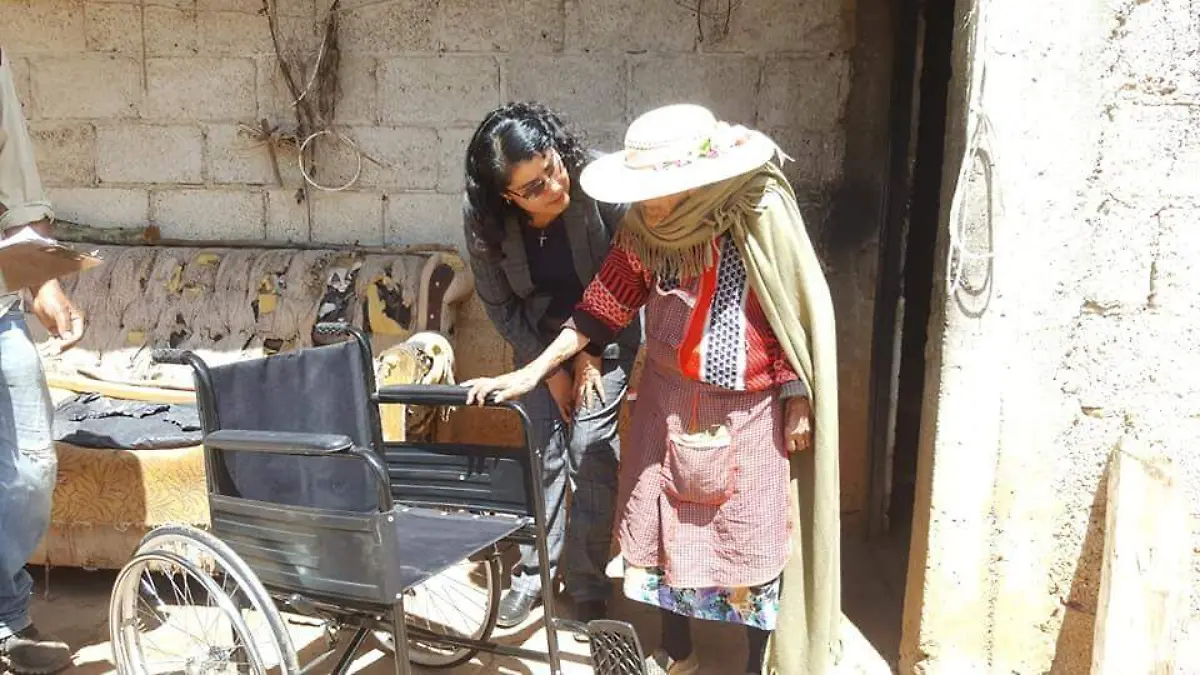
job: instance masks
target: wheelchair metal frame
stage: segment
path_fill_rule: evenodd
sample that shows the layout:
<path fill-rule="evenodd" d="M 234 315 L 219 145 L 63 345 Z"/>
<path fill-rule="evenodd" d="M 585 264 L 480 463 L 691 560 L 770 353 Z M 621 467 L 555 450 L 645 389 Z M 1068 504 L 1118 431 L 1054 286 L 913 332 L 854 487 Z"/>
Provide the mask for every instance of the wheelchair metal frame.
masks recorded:
<path fill-rule="evenodd" d="M 395 644 L 394 656 L 398 675 L 411 674 L 407 641 L 413 636 L 423 643 L 437 643 L 505 656 L 548 663 L 553 674 L 562 673 L 557 629 L 587 633 L 587 625 L 556 618 L 553 583 L 547 563 L 547 527 L 542 476 L 542 449 L 533 441 L 531 420 L 520 402 L 486 405 L 510 410 L 520 418 L 527 456 L 514 455 L 512 447 L 437 445 L 448 453 L 483 458 L 518 458 L 525 467 L 524 484 L 526 512 L 505 514 L 517 516 L 521 526 L 502 540 L 534 544 L 540 558 L 539 571 L 544 592 L 542 624 L 546 632 L 547 653 L 485 641 L 435 634 L 405 624 L 404 593 L 398 593 L 390 606 L 335 597 L 302 597 L 266 582 L 267 591 L 277 607 L 283 603 L 299 613 L 321 617 L 357 629 L 332 672 L 345 673 L 368 634 L 389 617 Z M 153 356 L 155 362 L 188 365 L 193 369 L 206 447 L 205 460 L 209 498 L 215 515 L 223 509 L 272 509 L 277 518 L 286 507 L 230 496 L 220 481 L 227 475 L 216 450 L 249 450 L 274 454 L 334 456 L 345 453 L 365 462 L 376 483 L 379 500 L 378 518 L 407 503 L 394 498 L 388 465 L 384 458 L 390 446 L 383 442 L 379 411 L 381 405 L 465 406 L 467 390 L 454 386 L 395 385 L 377 389 L 374 376 L 372 350 L 367 337 L 355 328 L 340 324 L 321 324 L 314 331 L 314 336 L 329 341 L 345 336 L 356 342 L 364 365 L 373 448 L 351 445 L 335 448 L 295 447 L 282 442 L 270 447 L 238 447 L 237 439 L 223 438 L 212 375 L 206 363 L 194 353 L 178 350 L 157 350 Z M 494 511 L 496 506 L 460 503 L 463 510 Z M 246 567 L 258 580 L 261 572 L 248 562 Z M 151 532 L 144 541 L 149 542 L 155 535 Z M 336 519 L 336 511 L 324 515 Z M 333 655 L 328 651 L 319 661 Z"/>

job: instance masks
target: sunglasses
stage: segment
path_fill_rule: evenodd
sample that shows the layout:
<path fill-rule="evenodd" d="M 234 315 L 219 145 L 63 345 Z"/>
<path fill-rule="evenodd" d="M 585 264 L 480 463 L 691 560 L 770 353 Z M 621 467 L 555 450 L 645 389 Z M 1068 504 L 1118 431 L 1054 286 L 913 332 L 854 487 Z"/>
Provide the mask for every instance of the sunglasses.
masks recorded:
<path fill-rule="evenodd" d="M 517 190 L 508 190 L 509 193 L 527 201 L 534 201 L 543 196 L 549 188 L 551 181 L 562 184 L 562 175 L 565 169 L 562 160 L 557 151 L 552 148 L 548 151 L 547 166 L 543 176 L 534 179 Z"/>

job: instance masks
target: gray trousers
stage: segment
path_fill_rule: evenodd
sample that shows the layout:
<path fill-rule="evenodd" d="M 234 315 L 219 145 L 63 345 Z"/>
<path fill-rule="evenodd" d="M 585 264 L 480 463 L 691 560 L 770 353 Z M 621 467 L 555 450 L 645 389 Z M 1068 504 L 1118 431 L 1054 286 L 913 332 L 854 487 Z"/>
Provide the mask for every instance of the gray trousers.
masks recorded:
<path fill-rule="evenodd" d="M 562 420 L 546 385 L 541 385 L 522 400 L 531 418 L 534 442 L 544 448 L 544 484 L 548 529 L 547 540 L 551 577 L 557 574 L 560 562 L 564 565 L 566 592 L 576 602 L 607 600 L 610 592 L 606 569 L 610 551 L 619 461 L 618 419 L 633 361 L 632 355 L 618 359 L 604 359 L 603 366 L 605 403 L 577 413 L 575 422 L 569 426 Z M 541 592 L 537 551 L 532 545 L 522 545 L 520 561 L 513 571 L 512 589 L 533 594 Z M 568 485 L 572 491 L 572 508 L 568 519 L 566 503 Z"/>

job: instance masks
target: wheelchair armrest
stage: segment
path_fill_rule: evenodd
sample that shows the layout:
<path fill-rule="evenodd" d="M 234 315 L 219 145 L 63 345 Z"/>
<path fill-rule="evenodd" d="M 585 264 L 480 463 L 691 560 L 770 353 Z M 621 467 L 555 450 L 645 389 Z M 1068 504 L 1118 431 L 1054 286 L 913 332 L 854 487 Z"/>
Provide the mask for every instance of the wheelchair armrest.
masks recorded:
<path fill-rule="evenodd" d="M 213 432 L 204 438 L 204 444 L 213 450 L 259 452 L 294 455 L 327 455 L 347 452 L 354 446 L 349 436 L 333 434 L 319 434 L 225 429 Z"/>
<path fill-rule="evenodd" d="M 465 406 L 468 389 L 457 385 L 435 385 L 399 384 L 380 387 L 377 394 L 377 401 L 382 404 L 399 404 L 433 406 Z"/>

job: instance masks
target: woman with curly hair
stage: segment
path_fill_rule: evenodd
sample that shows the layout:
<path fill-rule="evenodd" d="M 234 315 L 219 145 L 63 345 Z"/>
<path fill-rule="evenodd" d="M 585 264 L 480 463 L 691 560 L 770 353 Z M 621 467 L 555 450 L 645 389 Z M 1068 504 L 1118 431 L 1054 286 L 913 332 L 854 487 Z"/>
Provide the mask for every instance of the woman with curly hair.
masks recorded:
<path fill-rule="evenodd" d="M 529 363 L 547 347 L 568 320 L 609 251 L 612 236 L 625 211 L 624 206 L 598 203 L 579 188 L 578 176 L 591 157 L 555 113 L 536 103 L 511 103 L 487 114 L 469 143 L 466 159 L 465 233 L 478 296 L 494 326 L 512 347 L 517 368 Z M 618 415 L 640 338 L 640 325 L 631 325 L 609 340 L 596 343 L 553 371 L 523 399 L 533 423 L 533 442 L 543 447 L 550 575 L 556 576 L 562 557 L 567 594 L 573 599 L 578 619 L 589 620 L 605 616 L 609 589 L 605 569 L 609 554 L 619 447 L 617 432 Z M 501 601 L 498 623 L 502 628 L 521 624 L 540 600 L 542 590 L 536 549 L 525 545 L 509 591 Z M 586 401 L 577 393 L 575 382 L 602 381 L 603 395 Z M 569 482 L 573 488 L 572 513 L 568 524 L 565 499 Z"/>

